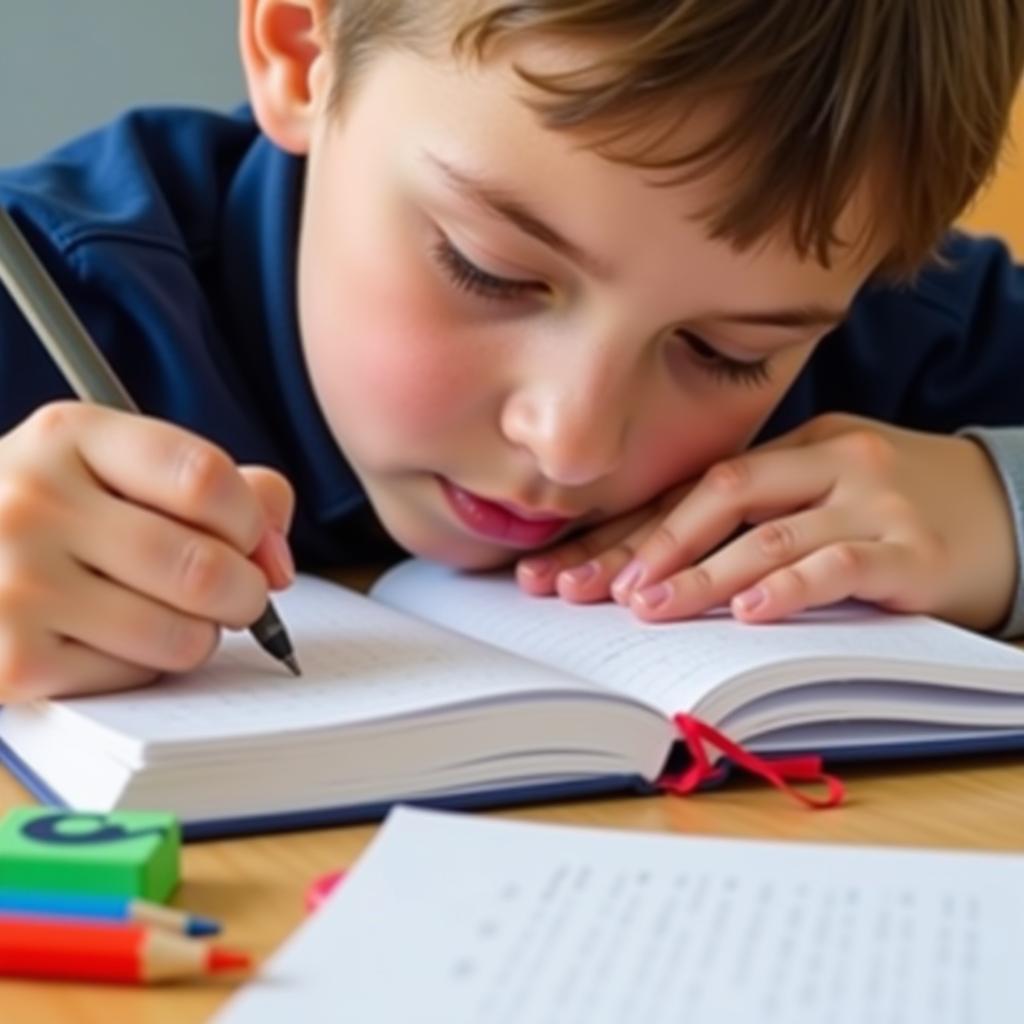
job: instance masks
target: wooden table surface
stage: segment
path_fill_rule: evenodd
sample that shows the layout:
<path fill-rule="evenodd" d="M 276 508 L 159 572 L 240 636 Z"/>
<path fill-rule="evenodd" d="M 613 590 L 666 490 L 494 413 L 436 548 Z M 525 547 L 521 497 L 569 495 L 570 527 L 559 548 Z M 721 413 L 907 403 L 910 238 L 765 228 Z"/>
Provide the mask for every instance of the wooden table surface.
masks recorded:
<path fill-rule="evenodd" d="M 757 783 L 731 783 L 727 788 L 686 798 L 663 796 L 581 801 L 491 812 L 501 817 L 649 831 L 830 842 L 891 844 L 1024 852 L 1024 757 L 987 757 L 966 760 L 864 767 L 842 773 L 848 787 L 848 805 L 829 811 L 809 811 Z M 183 850 L 183 882 L 173 903 L 225 921 L 225 941 L 249 949 L 261 957 L 270 954 L 303 918 L 303 892 L 310 879 L 323 872 L 352 863 L 374 833 L 374 826 L 367 825 L 190 844 Z M 229 996 L 233 986 L 225 981 L 146 989 L 8 981 L 0 981 L 0 1020 L 5 1024 L 88 1022 L 98 1024 L 185 1024 L 206 1021 Z M 0 812 L 29 799 L 20 786 L 0 769 Z"/>

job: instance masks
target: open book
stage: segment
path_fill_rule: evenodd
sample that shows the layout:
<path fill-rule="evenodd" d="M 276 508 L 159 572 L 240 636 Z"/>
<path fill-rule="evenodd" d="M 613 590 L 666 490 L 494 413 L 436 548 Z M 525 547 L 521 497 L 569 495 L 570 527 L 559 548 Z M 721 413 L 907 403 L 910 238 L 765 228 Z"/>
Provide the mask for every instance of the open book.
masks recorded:
<path fill-rule="evenodd" d="M 304 669 L 302 678 L 287 677 L 244 633 L 227 635 L 216 657 L 204 668 L 133 692 L 11 706 L 0 713 L 2 756 L 38 796 L 79 810 L 160 809 L 176 812 L 190 835 L 219 834 L 378 816 L 396 800 L 463 806 L 656 787 L 677 744 L 676 714 L 686 711 L 761 754 L 812 750 L 838 758 L 1024 746 L 1024 652 L 927 618 L 888 615 L 860 605 L 841 606 L 776 625 L 748 626 L 721 615 L 668 625 L 643 625 L 615 604 L 580 606 L 523 595 L 505 575 L 470 576 L 413 560 L 387 572 L 368 597 L 308 576 L 275 599 Z"/>

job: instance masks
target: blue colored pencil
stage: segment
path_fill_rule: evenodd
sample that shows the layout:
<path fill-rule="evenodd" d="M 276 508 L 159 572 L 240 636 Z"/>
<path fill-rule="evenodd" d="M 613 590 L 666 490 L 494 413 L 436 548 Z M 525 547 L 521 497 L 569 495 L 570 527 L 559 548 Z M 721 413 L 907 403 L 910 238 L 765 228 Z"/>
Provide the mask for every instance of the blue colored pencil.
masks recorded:
<path fill-rule="evenodd" d="M 143 900 L 100 895 L 0 889 L 0 913 L 36 916 L 129 921 L 191 936 L 204 936 L 220 933 L 221 927 L 217 921 Z"/>

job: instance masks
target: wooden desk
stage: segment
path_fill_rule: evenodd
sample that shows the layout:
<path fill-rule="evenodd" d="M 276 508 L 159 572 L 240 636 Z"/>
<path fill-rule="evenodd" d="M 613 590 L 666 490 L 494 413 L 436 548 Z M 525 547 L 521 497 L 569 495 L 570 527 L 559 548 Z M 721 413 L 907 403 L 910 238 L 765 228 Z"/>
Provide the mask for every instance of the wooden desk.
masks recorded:
<path fill-rule="evenodd" d="M 726 789 L 689 798 L 659 797 L 585 801 L 494 812 L 498 817 L 652 831 L 850 843 L 877 843 L 1024 852 L 1024 758 L 990 757 L 954 762 L 891 766 L 843 772 L 849 791 L 849 806 L 825 812 L 806 811 L 778 793 L 755 784 L 732 784 Z M 250 949 L 262 956 L 270 954 L 303 917 L 302 902 L 305 885 L 318 874 L 353 862 L 373 834 L 373 826 L 357 826 L 187 845 L 184 854 L 184 881 L 175 901 L 180 906 L 224 919 L 227 940 Z M 6 1024 L 82 1024 L 144 1021 L 148 1024 L 190 1024 L 207 1020 L 232 992 L 230 984 L 205 984 L 142 990 L 70 984 L 42 984 L 0 980 L 0 1019 Z M 29 798 L 0 768 L 0 812 Z"/>

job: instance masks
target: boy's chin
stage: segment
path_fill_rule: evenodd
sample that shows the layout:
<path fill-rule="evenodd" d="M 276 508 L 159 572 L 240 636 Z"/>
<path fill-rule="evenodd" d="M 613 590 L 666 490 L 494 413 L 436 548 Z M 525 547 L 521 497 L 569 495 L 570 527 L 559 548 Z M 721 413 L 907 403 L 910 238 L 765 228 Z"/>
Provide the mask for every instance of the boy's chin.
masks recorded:
<path fill-rule="evenodd" d="M 423 557 L 442 563 L 463 571 L 486 571 L 511 566 L 522 553 L 517 551 L 488 549 L 476 551 L 464 548 L 455 549 L 444 546 L 440 546 L 428 553 L 424 553 Z"/>
<path fill-rule="evenodd" d="M 526 556 L 529 552 L 505 548 L 483 542 L 474 542 L 471 538 L 421 537 L 400 538 L 401 546 L 411 554 L 464 571 L 486 571 L 510 566 L 520 557 Z"/>
<path fill-rule="evenodd" d="M 483 571 L 509 567 L 521 558 L 531 554 L 530 549 L 505 546 L 465 532 L 444 521 L 439 522 L 427 517 L 418 518 L 407 514 L 389 515 L 382 509 L 377 512 L 386 531 L 399 546 L 411 555 L 467 571 Z"/>

